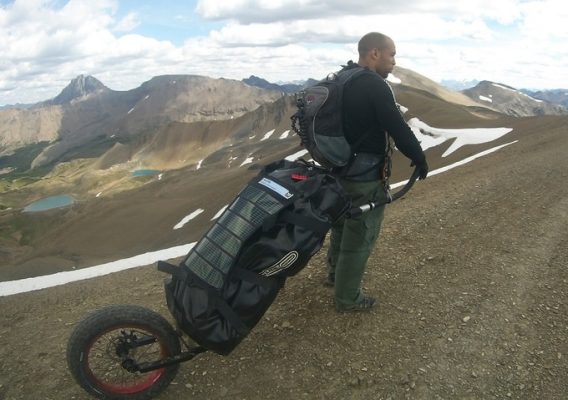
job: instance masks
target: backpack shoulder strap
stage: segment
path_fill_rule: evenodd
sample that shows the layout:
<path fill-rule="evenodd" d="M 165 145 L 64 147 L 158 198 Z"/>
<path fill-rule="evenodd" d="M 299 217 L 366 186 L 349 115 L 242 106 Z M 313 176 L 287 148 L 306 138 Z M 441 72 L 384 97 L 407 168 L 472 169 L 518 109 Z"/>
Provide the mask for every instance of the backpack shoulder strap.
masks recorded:
<path fill-rule="evenodd" d="M 351 62 L 344 69 L 340 71 L 340 76 L 344 76 L 345 81 L 344 84 L 345 85 L 353 79 L 366 73 L 373 73 L 367 68 L 352 64 Z M 350 144 L 353 151 L 356 152 L 358 151 L 358 148 L 364 141 L 372 132 L 372 128 L 362 134 L 355 142 Z"/>
<path fill-rule="evenodd" d="M 347 66 L 340 70 L 337 74 L 337 76 L 340 81 L 343 85 L 347 84 L 350 80 L 360 75 L 366 71 L 367 71 L 371 72 L 366 68 L 359 66 Z"/>

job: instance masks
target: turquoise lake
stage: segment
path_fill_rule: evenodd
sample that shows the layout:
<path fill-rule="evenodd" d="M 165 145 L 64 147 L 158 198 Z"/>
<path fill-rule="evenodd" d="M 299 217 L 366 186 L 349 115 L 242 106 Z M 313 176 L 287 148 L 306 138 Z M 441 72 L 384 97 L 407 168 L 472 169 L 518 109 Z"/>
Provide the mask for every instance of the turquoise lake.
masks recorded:
<path fill-rule="evenodd" d="M 150 169 L 140 169 L 142 170 L 137 170 L 132 173 L 132 176 L 135 177 L 139 177 L 153 175 L 160 173 L 162 171 Z"/>
<path fill-rule="evenodd" d="M 69 195 L 59 195 L 45 198 L 32 203 L 27 206 L 23 209 L 23 212 L 35 212 L 44 211 L 57 208 L 68 206 L 74 203 L 74 198 Z"/>

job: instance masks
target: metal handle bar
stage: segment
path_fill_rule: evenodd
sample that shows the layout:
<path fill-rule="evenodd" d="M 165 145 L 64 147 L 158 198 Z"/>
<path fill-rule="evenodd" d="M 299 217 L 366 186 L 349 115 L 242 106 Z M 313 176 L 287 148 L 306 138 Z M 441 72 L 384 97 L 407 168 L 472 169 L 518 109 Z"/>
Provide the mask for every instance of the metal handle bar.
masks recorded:
<path fill-rule="evenodd" d="M 371 202 L 371 201 L 361 206 L 352 208 L 346 212 L 345 217 L 348 218 L 354 218 L 366 212 L 368 212 L 376 208 L 385 204 L 389 204 L 397 200 L 405 195 L 412 187 L 419 176 L 419 169 L 415 168 L 411 176 L 403 188 L 398 191 L 392 195 L 388 191 L 387 195 L 387 199 L 385 201 Z"/>

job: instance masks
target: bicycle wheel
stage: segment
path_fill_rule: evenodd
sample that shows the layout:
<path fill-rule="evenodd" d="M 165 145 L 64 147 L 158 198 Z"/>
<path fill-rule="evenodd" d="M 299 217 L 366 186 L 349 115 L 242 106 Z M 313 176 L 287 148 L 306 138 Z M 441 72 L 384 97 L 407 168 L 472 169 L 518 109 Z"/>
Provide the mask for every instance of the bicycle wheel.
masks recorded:
<path fill-rule="evenodd" d="M 105 307 L 90 314 L 76 326 L 69 339 L 67 349 L 67 359 L 68 367 L 78 384 L 90 394 L 101 399 L 126 400 L 142 400 L 151 399 L 166 388 L 174 378 L 179 368 L 179 363 L 144 373 L 137 372 L 132 366 L 148 362 L 152 362 L 180 353 L 180 341 L 172 326 L 159 314 L 143 307 L 131 305 L 114 305 Z"/>

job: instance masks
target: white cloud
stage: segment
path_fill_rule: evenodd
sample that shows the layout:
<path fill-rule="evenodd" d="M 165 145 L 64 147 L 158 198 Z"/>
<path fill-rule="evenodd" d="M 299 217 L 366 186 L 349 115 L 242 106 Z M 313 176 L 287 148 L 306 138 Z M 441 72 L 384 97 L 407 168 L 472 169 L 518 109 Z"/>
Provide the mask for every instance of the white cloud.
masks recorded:
<path fill-rule="evenodd" d="M 525 36 L 536 40 L 543 39 L 558 39 L 563 40 L 568 39 L 568 30 L 566 23 L 568 20 L 568 9 L 564 0 L 549 0 L 547 1 L 531 1 L 521 6 L 523 15 L 522 28 Z"/>
<path fill-rule="evenodd" d="M 113 17 L 116 9 L 116 1 L 87 2 L 78 0 L 71 0 L 60 8 L 55 8 L 51 1 L 31 0 L 18 0 L 9 6 L 0 9 L 0 37 L 8 39 L 0 41 L 0 52 L 3 56 L 0 62 L 0 103 L 33 102 L 53 97 L 73 78 L 80 74 L 92 74 L 114 89 L 130 89 L 155 75 L 174 72 L 183 51 L 168 42 L 132 34 L 117 36 L 115 32 L 133 29 L 138 22 L 134 13 L 130 13 L 116 23 Z"/>
<path fill-rule="evenodd" d="M 517 9 L 520 0 L 471 0 L 467 2 L 440 0 L 413 0 L 402 2 L 393 2 L 389 0 L 353 0 L 348 2 L 343 0 L 330 0 L 326 1 L 316 0 L 235 0 L 231 1 L 221 0 L 200 0 L 195 11 L 206 18 L 218 20 L 232 20 L 247 24 L 255 22 L 270 22 L 286 20 L 302 20 L 323 19 L 346 15 L 391 15 L 412 13 L 412 12 L 449 15 L 449 16 L 488 17 L 502 23 L 511 23 L 519 16 Z"/>
<path fill-rule="evenodd" d="M 129 13 L 121 20 L 116 24 L 113 30 L 115 31 L 122 32 L 127 32 L 131 31 L 141 24 L 137 13 L 132 12 L 130 13 Z"/>
<path fill-rule="evenodd" d="M 396 39 L 398 65 L 413 69 L 432 79 L 488 79 L 516 87 L 547 88 L 566 86 L 568 79 L 568 48 L 564 44 L 568 36 L 565 26 L 568 14 L 561 0 L 474 0 L 467 2 L 443 0 L 412 0 L 404 2 L 354 0 L 350 2 L 335 0 L 210 0 L 198 2 L 195 11 L 204 18 L 217 21 L 211 31 L 198 30 L 205 36 L 187 36 L 185 41 L 161 40 L 145 35 L 142 5 L 125 10 L 125 4 L 116 0 L 88 1 L 16 0 L 0 7 L 0 104 L 38 101 L 53 97 L 77 74 L 92 74 L 112 89 L 122 90 L 131 89 L 154 76 L 162 74 L 194 74 L 241 79 L 253 74 L 271 81 L 287 81 L 323 77 L 350 59 L 357 59 L 356 44 L 362 35 L 370 31 L 381 31 Z M 178 8 L 170 19 L 175 22 L 182 11 Z M 190 18 L 193 24 L 200 23 L 196 15 Z"/>

